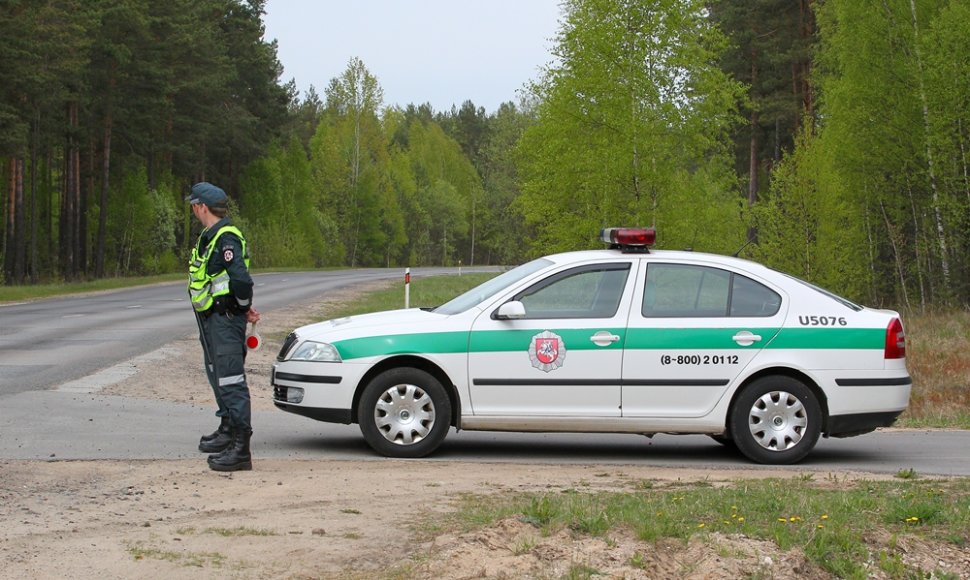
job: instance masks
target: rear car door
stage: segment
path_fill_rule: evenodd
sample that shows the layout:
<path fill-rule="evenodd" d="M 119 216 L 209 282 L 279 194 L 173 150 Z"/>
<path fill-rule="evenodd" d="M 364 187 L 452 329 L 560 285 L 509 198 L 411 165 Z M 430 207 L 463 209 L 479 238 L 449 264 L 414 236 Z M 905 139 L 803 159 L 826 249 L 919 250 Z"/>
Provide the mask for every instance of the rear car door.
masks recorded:
<path fill-rule="evenodd" d="M 729 387 L 779 331 L 785 318 L 782 293 L 749 275 L 712 264 L 650 261 L 638 281 L 630 318 L 623 365 L 623 417 L 700 417 L 710 412 Z"/>

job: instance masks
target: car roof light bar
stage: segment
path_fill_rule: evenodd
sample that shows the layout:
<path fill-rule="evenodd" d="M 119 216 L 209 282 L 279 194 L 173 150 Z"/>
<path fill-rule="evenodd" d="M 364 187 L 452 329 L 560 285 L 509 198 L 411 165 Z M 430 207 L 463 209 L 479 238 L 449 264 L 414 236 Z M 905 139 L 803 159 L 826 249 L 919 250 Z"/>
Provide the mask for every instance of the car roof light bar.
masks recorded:
<path fill-rule="evenodd" d="M 617 228 L 605 228 L 601 230 L 600 236 L 600 240 L 610 245 L 610 249 L 619 249 L 625 252 L 647 252 L 649 247 L 654 244 L 656 236 L 656 230 L 653 228 L 630 228 L 621 227 Z"/>

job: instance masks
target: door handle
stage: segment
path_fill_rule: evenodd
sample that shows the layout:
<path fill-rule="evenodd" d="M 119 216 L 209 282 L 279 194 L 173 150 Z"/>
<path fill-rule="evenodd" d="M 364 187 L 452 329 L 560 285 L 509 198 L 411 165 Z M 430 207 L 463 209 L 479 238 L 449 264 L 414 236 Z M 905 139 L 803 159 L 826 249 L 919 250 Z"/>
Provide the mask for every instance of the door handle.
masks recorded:
<path fill-rule="evenodd" d="M 739 344 L 741 346 L 749 346 L 757 342 L 762 340 L 762 336 L 754 334 L 748 331 L 740 331 L 732 337 L 732 340 Z"/>
<path fill-rule="evenodd" d="M 590 340 L 595 344 L 599 346 L 609 346 L 607 345 L 620 341 L 621 337 L 606 331 L 599 331 L 590 337 Z"/>

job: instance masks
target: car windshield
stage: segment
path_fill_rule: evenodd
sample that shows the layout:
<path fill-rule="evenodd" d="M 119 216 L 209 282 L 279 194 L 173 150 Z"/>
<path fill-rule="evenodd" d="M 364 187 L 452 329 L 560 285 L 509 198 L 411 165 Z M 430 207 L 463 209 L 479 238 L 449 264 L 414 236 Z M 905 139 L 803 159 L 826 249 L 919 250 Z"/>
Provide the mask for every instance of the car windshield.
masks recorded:
<path fill-rule="evenodd" d="M 782 272 L 783 275 L 800 283 L 822 294 L 855 311 L 859 311 L 863 310 L 863 307 L 816 285 L 786 273 Z"/>
<path fill-rule="evenodd" d="M 532 274 L 553 264 L 549 259 L 540 258 L 519 266 L 485 282 L 446 303 L 434 309 L 435 313 L 450 315 L 457 314 L 476 306 L 505 288 L 523 279 Z"/>

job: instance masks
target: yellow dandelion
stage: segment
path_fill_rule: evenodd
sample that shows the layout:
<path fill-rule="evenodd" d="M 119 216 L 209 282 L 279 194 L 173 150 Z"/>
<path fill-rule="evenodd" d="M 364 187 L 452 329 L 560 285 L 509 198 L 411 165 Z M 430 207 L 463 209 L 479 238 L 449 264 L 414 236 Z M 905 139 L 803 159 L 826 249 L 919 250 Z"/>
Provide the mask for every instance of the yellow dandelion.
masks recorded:
<path fill-rule="evenodd" d="M 824 525 L 822 524 L 818 524 L 817 527 L 819 529 L 823 529 L 824 527 Z"/>
<path fill-rule="evenodd" d="M 741 517 L 738 518 L 738 522 L 740 523 L 744 523 L 745 519 L 742 515 Z"/>
<path fill-rule="evenodd" d="M 823 514 L 821 517 L 822 520 L 826 520 L 830 518 L 829 517 L 827 514 Z"/>
<path fill-rule="evenodd" d="M 785 518 L 778 518 L 777 521 L 781 523 L 786 523 L 789 521 Z"/>
<path fill-rule="evenodd" d="M 698 528 L 703 528 L 707 525 L 704 523 L 700 523 L 698 526 Z"/>

